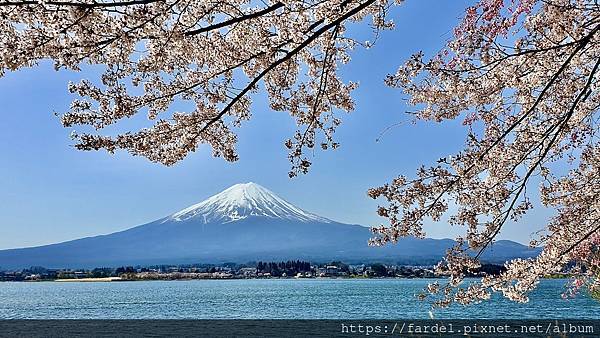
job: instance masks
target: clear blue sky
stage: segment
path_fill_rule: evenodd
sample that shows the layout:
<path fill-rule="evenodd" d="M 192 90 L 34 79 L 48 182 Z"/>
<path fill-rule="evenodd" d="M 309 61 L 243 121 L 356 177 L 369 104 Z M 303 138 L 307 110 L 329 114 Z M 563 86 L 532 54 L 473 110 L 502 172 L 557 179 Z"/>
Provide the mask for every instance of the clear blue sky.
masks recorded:
<path fill-rule="evenodd" d="M 104 152 L 79 152 L 72 148 L 68 130 L 61 127 L 53 112 L 66 112 L 71 99 L 66 89 L 67 81 L 95 75 L 87 73 L 54 72 L 49 63 L 0 77 L 0 154 L 0 249 L 38 245 L 117 231 L 158 219 L 204 199 L 236 183 L 254 181 L 270 189 L 289 201 L 307 210 L 338 221 L 372 226 L 382 221 L 375 213 L 377 203 L 366 196 L 367 189 L 385 182 L 400 173 L 412 174 L 420 164 L 431 164 L 437 159 L 460 150 L 466 132 L 459 123 L 400 125 L 390 130 L 380 142 L 374 141 L 385 128 L 408 119 L 403 113 L 406 109 L 400 92 L 386 87 L 383 78 L 416 51 L 423 50 L 430 55 L 442 47 L 469 1 L 410 0 L 392 10 L 392 16 L 397 25 L 396 30 L 385 32 L 374 48 L 355 52 L 351 63 L 342 68 L 343 78 L 361 83 L 355 93 L 356 111 L 346 117 L 336 136 L 343 146 L 337 151 L 315 152 L 311 173 L 290 181 L 287 175 L 289 167 L 283 142 L 294 130 L 294 121 L 286 114 L 269 111 L 262 96 L 256 97 L 253 109 L 254 118 L 239 130 L 239 161 L 232 164 L 212 157 L 206 146 L 174 167 L 168 168 L 122 152 L 112 156 Z M 520 225 L 510 225 L 501 237 L 527 242 L 531 231 L 523 231 Z M 443 224 L 428 227 L 430 237 L 450 237 L 457 231 Z M 543 221 L 543 212 L 527 218 L 527 226 L 536 227 Z M 353 29 L 363 35 L 364 27 Z"/>

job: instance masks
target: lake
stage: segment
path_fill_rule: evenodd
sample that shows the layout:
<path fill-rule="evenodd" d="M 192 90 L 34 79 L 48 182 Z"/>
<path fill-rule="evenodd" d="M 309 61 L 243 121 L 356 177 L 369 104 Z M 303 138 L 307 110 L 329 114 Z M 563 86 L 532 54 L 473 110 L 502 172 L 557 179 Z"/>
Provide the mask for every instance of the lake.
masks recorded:
<path fill-rule="evenodd" d="M 232 319 L 358 319 L 429 318 L 429 304 L 418 300 L 413 296 L 432 280 L 414 279 L 366 279 L 362 280 L 342 279 L 316 279 L 294 280 L 264 279 L 260 280 L 216 280 L 79 283 L 41 282 L 36 283 L 10 282 L 0 283 L 0 319 L 28 318 L 33 319 Z M 567 300 L 561 298 L 566 280 L 545 280 L 531 296 L 528 304 L 513 303 L 497 295 L 490 301 L 466 307 L 458 305 L 434 311 L 435 318 L 454 319 L 478 318 L 483 319 L 567 318 L 600 319 L 600 303 L 583 294 Z"/>

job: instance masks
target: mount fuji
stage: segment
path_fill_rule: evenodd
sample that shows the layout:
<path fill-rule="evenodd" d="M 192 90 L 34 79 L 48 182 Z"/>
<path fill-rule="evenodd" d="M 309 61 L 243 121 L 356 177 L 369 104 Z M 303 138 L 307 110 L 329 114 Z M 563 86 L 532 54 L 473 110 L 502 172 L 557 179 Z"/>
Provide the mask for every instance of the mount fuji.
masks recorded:
<path fill-rule="evenodd" d="M 243 184 L 237 184 L 229 188 L 218 194 L 213 196 L 202 202 L 182 210 L 167 218 L 164 222 L 173 221 L 178 221 L 199 220 L 203 223 L 227 223 L 241 220 L 251 217 L 264 217 L 291 221 L 333 223 L 330 220 L 307 212 L 291 204 L 279 197 L 269 190 L 257 184 L 251 182 Z"/>
<path fill-rule="evenodd" d="M 37 247 L 4 250 L 0 251 L 0 268 L 23 268 L 33 266 L 43 266 L 49 268 L 86 268 L 107 266 L 202 263 L 241 262 L 298 259 L 320 262 L 339 260 L 350 262 L 386 262 L 402 264 L 432 264 L 438 261 L 454 243 L 451 239 L 426 239 L 404 238 L 398 244 L 381 247 L 368 247 L 367 242 L 371 235 L 369 229 L 363 226 L 340 223 L 308 212 L 291 204 L 255 182 L 235 185 L 207 199 L 164 218 L 120 232 Z M 482 259 L 491 262 L 502 262 L 509 258 L 533 256 L 539 251 L 512 241 L 497 241 Z"/>

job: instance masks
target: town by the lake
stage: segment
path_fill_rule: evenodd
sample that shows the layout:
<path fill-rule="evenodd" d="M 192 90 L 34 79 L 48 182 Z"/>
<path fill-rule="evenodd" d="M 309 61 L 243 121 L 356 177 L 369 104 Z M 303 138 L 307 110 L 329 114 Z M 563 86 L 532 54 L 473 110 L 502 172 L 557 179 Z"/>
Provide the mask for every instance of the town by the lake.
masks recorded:
<path fill-rule="evenodd" d="M 0 271 L 0 281 L 22 281 L 26 282 L 45 281 L 118 281 L 216 279 L 293 278 L 433 278 L 446 277 L 435 272 L 435 266 L 403 265 L 392 265 L 379 263 L 361 264 L 348 264 L 338 261 L 317 264 L 309 262 L 296 260 L 297 261 L 267 262 L 257 262 L 245 264 L 227 263 L 218 265 L 210 264 L 134 266 L 123 266 L 114 268 L 104 267 L 89 269 L 52 269 L 41 267 L 32 267 L 25 269 Z M 472 277 L 489 274 L 496 274 L 504 270 L 504 266 L 492 264 L 485 264 L 477 270 L 469 273 Z"/>

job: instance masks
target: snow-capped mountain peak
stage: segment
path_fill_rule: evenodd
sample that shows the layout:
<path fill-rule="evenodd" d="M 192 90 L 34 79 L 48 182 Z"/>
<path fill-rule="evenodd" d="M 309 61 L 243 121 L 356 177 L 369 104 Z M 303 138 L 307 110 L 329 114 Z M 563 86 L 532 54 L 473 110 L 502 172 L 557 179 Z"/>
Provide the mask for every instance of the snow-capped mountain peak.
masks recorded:
<path fill-rule="evenodd" d="M 182 221 L 186 221 L 192 219 L 201 221 L 205 223 L 218 222 L 225 223 L 232 222 L 254 216 L 309 222 L 313 221 L 330 223 L 331 221 L 327 219 L 305 211 L 295 206 L 279 197 L 269 190 L 255 183 L 250 182 L 248 183 L 238 184 L 234 185 L 218 194 L 211 197 L 200 203 L 193 205 L 170 216 L 167 220 Z"/>

